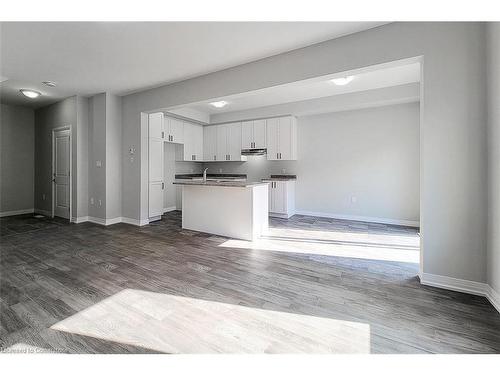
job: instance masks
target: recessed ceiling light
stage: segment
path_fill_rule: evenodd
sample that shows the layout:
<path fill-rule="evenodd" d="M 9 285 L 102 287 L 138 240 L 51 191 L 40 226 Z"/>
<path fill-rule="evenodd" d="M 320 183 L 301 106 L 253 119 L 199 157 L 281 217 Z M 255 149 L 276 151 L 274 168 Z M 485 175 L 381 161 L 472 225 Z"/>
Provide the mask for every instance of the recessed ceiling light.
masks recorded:
<path fill-rule="evenodd" d="M 46 85 L 47 86 L 51 87 L 55 87 L 58 85 L 55 82 L 51 81 L 43 81 L 42 83 Z"/>
<path fill-rule="evenodd" d="M 41 95 L 41 93 L 33 90 L 25 89 L 21 89 L 20 92 L 27 97 L 32 99 L 36 98 Z"/>
<path fill-rule="evenodd" d="M 219 101 L 215 102 L 209 103 L 216 108 L 222 108 L 228 104 L 228 102 L 224 101 Z"/>
<path fill-rule="evenodd" d="M 355 77 L 353 76 L 346 76 L 348 77 L 335 78 L 330 81 L 336 85 L 337 85 L 341 86 L 346 85 L 352 81 Z"/>

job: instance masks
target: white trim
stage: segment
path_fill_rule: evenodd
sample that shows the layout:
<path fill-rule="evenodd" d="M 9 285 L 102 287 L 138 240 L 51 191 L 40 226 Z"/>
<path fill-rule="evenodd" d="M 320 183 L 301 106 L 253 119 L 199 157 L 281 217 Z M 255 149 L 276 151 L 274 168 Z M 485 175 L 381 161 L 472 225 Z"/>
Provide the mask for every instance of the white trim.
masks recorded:
<path fill-rule="evenodd" d="M 34 208 L 31 208 L 29 209 L 16 210 L 10 211 L 6 211 L 0 212 L 0 217 L 4 217 L 18 215 L 25 214 L 34 213 Z"/>
<path fill-rule="evenodd" d="M 482 296 L 487 298 L 496 310 L 500 313 L 500 294 L 494 289 L 486 283 L 480 283 L 476 281 L 465 280 L 447 276 L 436 275 L 429 273 L 423 273 L 420 277 L 420 283 L 424 285 L 433 286 L 437 288 L 452 290 L 459 292 L 473 294 L 477 296 Z"/>
<path fill-rule="evenodd" d="M 363 216 L 350 215 L 331 213 L 311 211 L 301 210 L 296 210 L 295 214 L 299 214 L 301 215 L 322 217 L 338 219 L 357 221 L 379 223 L 386 224 L 401 225 L 415 227 L 419 227 L 419 221 L 405 220 L 393 219 L 373 217 Z"/>
<path fill-rule="evenodd" d="M 482 296 L 487 296 L 489 287 L 486 283 L 482 283 L 478 282 L 439 275 L 426 273 L 422 273 L 420 280 L 421 284 L 445 289 L 466 293 Z"/>
<path fill-rule="evenodd" d="M 149 220 L 148 219 L 140 220 L 124 217 L 121 218 L 122 222 L 123 223 L 124 223 L 137 226 L 143 226 L 149 224 Z"/>
<path fill-rule="evenodd" d="M 93 223 L 102 225 L 106 225 L 106 219 L 96 217 L 88 216 L 88 221 Z"/>
<path fill-rule="evenodd" d="M 39 209 L 35 208 L 34 211 L 34 213 L 43 215 L 48 217 L 52 217 L 52 212 L 47 210 Z"/>
<path fill-rule="evenodd" d="M 81 216 L 83 217 L 78 217 L 74 219 L 74 223 L 78 224 L 81 223 L 89 221 L 89 216 Z"/>
<path fill-rule="evenodd" d="M 143 226 L 149 224 L 149 219 L 143 220 L 138 220 L 130 218 L 124 217 L 118 217 L 110 219 L 105 219 L 96 217 L 88 216 L 82 216 L 75 219 L 74 220 L 75 223 L 78 224 L 85 222 L 90 222 L 101 225 L 107 226 L 119 223 L 124 223 L 139 226 Z"/>
<path fill-rule="evenodd" d="M 164 213 L 173 211 L 177 210 L 176 206 L 170 206 L 172 207 L 167 207 L 163 209 L 163 211 Z"/>
<path fill-rule="evenodd" d="M 496 291 L 490 286 L 488 284 L 487 296 L 486 296 L 490 302 L 496 309 L 496 310 L 500 312 L 500 293 Z"/>

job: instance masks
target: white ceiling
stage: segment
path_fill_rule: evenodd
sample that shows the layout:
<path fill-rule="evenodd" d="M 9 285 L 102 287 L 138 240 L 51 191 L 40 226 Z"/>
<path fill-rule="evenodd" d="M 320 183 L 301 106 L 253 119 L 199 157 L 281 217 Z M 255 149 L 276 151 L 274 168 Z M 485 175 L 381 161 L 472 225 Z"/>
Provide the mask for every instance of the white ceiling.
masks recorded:
<path fill-rule="evenodd" d="M 29 22 L 1 23 L 0 75 L 9 79 L 0 84 L 2 102 L 38 107 L 74 94 L 87 95 L 108 91 L 121 95 L 147 88 L 178 81 L 241 64 L 381 25 L 384 23 L 364 22 L 216 22 L 85 22 L 79 23 Z M 19 88 L 30 88 L 42 92 L 43 97 L 33 101 L 23 98 L 19 92 Z M 58 82 L 57 88 L 48 88 L 40 83 L 48 80 Z"/>
<path fill-rule="evenodd" d="M 300 101 L 320 98 L 349 93 L 401 85 L 420 81 L 420 63 L 415 63 L 360 72 L 345 72 L 339 76 L 354 75 L 355 79 L 345 86 L 338 86 L 329 81 L 334 77 L 338 77 L 338 74 L 277 86 L 240 94 L 214 99 L 204 102 L 196 103 L 183 108 L 204 112 L 210 114 L 225 113 Z M 224 108 L 214 108 L 209 102 L 223 100 L 229 102 Z"/>

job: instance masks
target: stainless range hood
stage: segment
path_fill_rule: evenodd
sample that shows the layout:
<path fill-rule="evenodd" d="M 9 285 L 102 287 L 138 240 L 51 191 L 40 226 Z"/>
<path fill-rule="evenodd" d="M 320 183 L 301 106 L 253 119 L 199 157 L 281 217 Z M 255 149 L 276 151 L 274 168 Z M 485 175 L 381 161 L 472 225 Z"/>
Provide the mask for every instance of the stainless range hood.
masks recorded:
<path fill-rule="evenodd" d="M 242 149 L 241 152 L 242 155 L 263 155 L 267 154 L 267 149 L 263 148 L 259 149 Z"/>

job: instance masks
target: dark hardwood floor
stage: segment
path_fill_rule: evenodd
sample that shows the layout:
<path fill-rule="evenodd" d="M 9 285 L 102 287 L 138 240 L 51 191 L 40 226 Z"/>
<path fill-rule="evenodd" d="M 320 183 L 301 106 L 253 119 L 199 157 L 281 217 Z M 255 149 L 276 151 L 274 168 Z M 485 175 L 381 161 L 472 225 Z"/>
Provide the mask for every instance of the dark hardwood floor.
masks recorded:
<path fill-rule="evenodd" d="M 0 350 L 4 352 L 139 353 L 285 352 L 428 353 L 500 353 L 500 315 L 484 298 L 420 285 L 418 278 L 418 233 L 410 228 L 298 216 L 288 220 L 272 219 L 270 235 L 253 244 L 181 229 L 181 212 L 170 212 L 160 221 L 140 228 L 124 224 L 105 227 L 88 223 L 69 224 L 62 220 L 23 215 L 0 219 L 1 262 L 0 266 Z"/>

